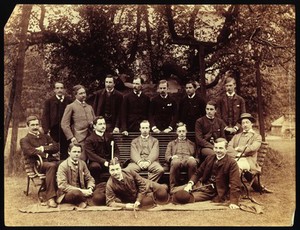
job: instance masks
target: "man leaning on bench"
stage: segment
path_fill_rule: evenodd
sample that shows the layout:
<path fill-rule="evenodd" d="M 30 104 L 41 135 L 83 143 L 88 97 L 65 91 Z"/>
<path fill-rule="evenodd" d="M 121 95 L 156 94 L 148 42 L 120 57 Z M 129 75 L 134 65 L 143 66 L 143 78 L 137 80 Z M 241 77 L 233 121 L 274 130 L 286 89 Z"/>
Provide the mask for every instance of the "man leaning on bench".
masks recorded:
<path fill-rule="evenodd" d="M 67 137 L 68 149 L 59 147 L 61 143 L 53 141 L 49 130 L 43 130 L 45 119 L 40 123 L 38 116 L 31 115 L 27 117 L 26 122 L 28 129 L 28 133 L 20 142 L 24 156 L 31 158 L 38 155 L 42 159 L 40 172 L 45 174 L 46 201 L 49 208 L 57 208 L 59 203 L 72 203 L 83 209 L 88 205 L 104 205 L 111 206 L 115 204 L 125 209 L 142 209 L 170 203 L 183 204 L 197 201 L 210 200 L 223 203 L 229 201 L 228 207 L 232 209 L 239 208 L 238 204 L 242 189 L 241 176 L 247 175 L 246 180 L 253 180 L 244 170 L 257 170 L 257 156 L 261 143 L 261 136 L 254 131 L 252 127 L 255 120 L 251 114 L 246 113 L 243 99 L 235 94 L 235 79 L 231 76 L 227 76 L 226 87 L 227 92 L 226 107 L 222 106 L 222 114 L 226 113 L 226 124 L 222 120 L 222 115 L 218 111 L 220 105 L 211 100 L 207 103 L 203 100 L 195 106 L 198 101 L 192 98 L 200 98 L 190 81 L 186 85 L 186 95 L 178 103 L 168 92 L 168 84 L 167 80 L 161 80 L 158 85 L 158 95 L 148 102 L 144 103 L 142 79 L 138 78 L 133 79 L 134 90 L 119 101 L 126 104 L 113 104 L 114 87 L 107 87 L 115 81 L 105 81 L 106 86 L 102 93 L 97 93 L 97 100 L 101 100 L 101 105 L 94 103 L 94 107 L 87 104 L 85 95 L 79 95 L 80 88 L 86 93 L 83 86 L 76 87 L 75 94 L 76 111 L 70 111 L 68 104 L 66 110 L 60 111 L 64 115 L 55 117 L 53 123 L 58 124 L 51 129 L 52 134 L 56 132 Z M 48 113 L 52 113 L 63 102 L 64 90 L 59 92 L 59 96 L 53 97 L 52 108 L 44 111 L 43 116 L 52 117 Z M 271 193 L 273 192 L 255 180 L 252 186 L 255 191 Z M 211 145 L 211 154 L 203 155 L 201 150 L 200 139 Z M 190 131 L 193 125 L 189 123 L 188 130 L 186 124 L 178 119 L 180 117 L 187 121 L 189 116 L 193 118 L 195 130 Z M 215 126 L 215 120 L 222 121 L 223 126 Z M 135 121 L 139 122 L 134 129 L 129 128 Z M 54 84 L 64 87 L 61 81 Z M 84 140 L 77 140 L 79 136 L 84 136 Z M 108 118 L 109 123 L 108 130 L 106 123 Z M 93 110 L 97 109 L 96 118 Z M 242 109 L 234 109 L 240 105 Z M 109 75 L 108 79 L 116 77 Z M 210 113 L 212 107 L 215 113 Z M 205 121 L 201 126 L 199 121 Z M 135 117 L 134 121 L 129 117 Z"/>

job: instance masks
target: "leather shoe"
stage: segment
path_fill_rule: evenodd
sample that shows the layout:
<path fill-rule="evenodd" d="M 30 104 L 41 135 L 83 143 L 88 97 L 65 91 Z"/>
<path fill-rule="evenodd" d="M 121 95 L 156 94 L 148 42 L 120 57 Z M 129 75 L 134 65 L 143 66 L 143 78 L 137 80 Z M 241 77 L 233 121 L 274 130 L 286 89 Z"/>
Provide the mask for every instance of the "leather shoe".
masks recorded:
<path fill-rule="evenodd" d="M 49 199 L 47 203 L 48 205 L 48 207 L 55 208 L 57 207 L 57 204 L 53 198 L 52 198 L 50 199 Z"/>
<path fill-rule="evenodd" d="M 269 189 L 264 186 L 262 186 L 262 193 L 273 193 L 273 191 Z"/>
<path fill-rule="evenodd" d="M 86 202 L 83 202 L 79 203 L 78 207 L 82 209 L 86 208 L 87 207 L 87 203 Z"/>

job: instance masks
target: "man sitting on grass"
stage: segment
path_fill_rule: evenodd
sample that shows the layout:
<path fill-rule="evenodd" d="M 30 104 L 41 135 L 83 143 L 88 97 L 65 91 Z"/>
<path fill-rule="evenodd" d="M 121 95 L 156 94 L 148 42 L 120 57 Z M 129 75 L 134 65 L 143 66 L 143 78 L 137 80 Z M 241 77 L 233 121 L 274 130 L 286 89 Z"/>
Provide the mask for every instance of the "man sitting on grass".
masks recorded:
<path fill-rule="evenodd" d="M 103 192 L 99 189 L 97 189 L 93 192 L 95 185 L 95 180 L 91 175 L 89 171 L 85 162 L 79 158 L 82 152 L 82 145 L 70 143 L 68 151 L 69 157 L 59 165 L 57 172 L 58 195 L 57 202 L 60 203 L 71 203 L 77 205 L 81 208 L 85 208 L 87 205 L 87 199 L 90 197 L 95 205 L 105 205 L 105 197 Z"/>

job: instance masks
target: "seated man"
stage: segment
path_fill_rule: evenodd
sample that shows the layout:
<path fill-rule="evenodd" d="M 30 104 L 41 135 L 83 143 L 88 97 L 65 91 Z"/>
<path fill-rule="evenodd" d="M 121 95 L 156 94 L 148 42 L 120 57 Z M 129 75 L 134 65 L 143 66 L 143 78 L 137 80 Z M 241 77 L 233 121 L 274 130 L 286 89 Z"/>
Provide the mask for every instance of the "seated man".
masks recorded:
<path fill-rule="evenodd" d="M 94 130 L 91 134 L 85 141 L 85 150 L 87 157 L 89 161 L 89 169 L 92 175 L 95 180 L 96 184 L 100 183 L 103 179 L 101 174 L 108 173 L 108 167 L 112 152 L 112 148 L 111 144 L 113 140 L 113 136 L 108 132 L 106 130 L 106 122 L 103 116 L 97 116 L 93 121 L 93 126 Z M 116 144 L 113 141 L 114 145 L 114 156 L 119 157 L 119 150 Z"/>
<path fill-rule="evenodd" d="M 256 171 L 260 172 L 261 168 L 257 162 L 257 152 L 261 145 L 262 139 L 261 135 L 255 132 L 252 127 L 255 120 L 251 114 L 247 113 L 242 113 L 239 122 L 241 122 L 242 129 L 243 131 L 241 133 L 235 134 L 229 143 L 228 148 L 228 155 L 236 159 L 238 165 L 241 171 L 244 170 Z M 252 188 L 256 191 L 262 191 L 268 193 L 272 193 L 272 191 L 263 186 L 262 188 L 257 181 L 256 179 L 252 185 Z M 250 173 L 246 173 L 245 178 L 249 181 L 251 181 L 252 177 Z"/>
<path fill-rule="evenodd" d="M 168 143 L 165 155 L 166 162 L 170 163 L 170 190 L 172 191 L 173 187 L 178 186 L 178 179 L 180 175 L 180 170 L 183 168 L 188 170 L 188 179 L 195 173 L 197 166 L 197 162 L 195 158 L 194 159 L 195 153 L 195 144 L 191 141 L 186 138 L 187 131 L 185 123 L 180 122 L 177 126 L 177 131 L 178 138 Z"/>
<path fill-rule="evenodd" d="M 82 152 L 82 145 L 70 143 L 68 150 L 69 157 L 59 165 L 57 172 L 58 195 L 57 202 L 60 203 L 70 203 L 78 205 L 78 207 L 83 208 L 87 207 L 87 198 L 92 198 L 94 204 L 99 205 L 105 205 L 105 197 L 102 191 L 100 193 L 97 189 L 93 192 L 95 186 L 95 182 L 88 169 L 86 164 L 83 160 L 79 159 Z"/>
<path fill-rule="evenodd" d="M 51 137 L 45 134 L 39 132 L 40 125 L 37 116 L 28 116 L 26 120 L 27 125 L 29 130 L 27 135 L 20 140 L 20 145 L 24 155 L 30 158 L 38 155 L 42 157 L 43 163 L 41 169 L 41 173 L 46 173 L 46 180 L 45 178 L 46 186 L 46 198 L 48 202 L 48 206 L 53 208 L 57 207 L 57 203 L 55 201 L 57 187 L 56 186 L 56 173 L 58 164 L 58 160 L 52 155 L 57 154 L 59 150 L 59 145 L 53 141 Z"/>
<path fill-rule="evenodd" d="M 163 174 L 165 169 L 160 165 L 158 157 L 159 157 L 159 144 L 158 140 L 150 135 L 150 125 L 149 121 L 145 120 L 140 123 L 140 129 L 141 135 L 138 137 L 132 140 L 131 145 L 131 163 L 127 167 L 128 171 L 141 172 L 139 171 L 146 170 L 149 172 L 148 179 L 157 182 Z"/>
<path fill-rule="evenodd" d="M 167 192 L 167 185 L 157 183 L 142 177 L 136 172 L 129 171 L 126 169 L 122 170 L 118 160 L 115 158 L 111 160 L 109 167 L 110 177 L 107 182 L 106 187 L 106 202 L 107 206 L 112 207 L 120 207 L 128 209 L 134 209 L 139 207 L 143 200 L 150 196 L 154 198 L 155 197 L 155 193 L 164 194 L 167 196 L 169 196 Z M 163 199 L 169 197 L 160 197 L 160 199 L 155 199 L 160 202 L 167 199 Z"/>
<path fill-rule="evenodd" d="M 213 150 L 214 144 L 214 140 L 215 140 L 220 137 L 225 138 L 225 132 L 224 130 L 226 125 L 222 119 L 215 117 L 215 115 L 217 111 L 217 107 L 216 102 L 212 101 L 208 101 L 206 105 L 206 115 L 198 119 L 197 120 L 195 126 L 195 136 L 197 147 L 198 157 L 201 161 L 205 159 L 206 156 L 211 155 L 215 155 L 214 151 Z"/>
<path fill-rule="evenodd" d="M 214 146 L 214 150 L 215 154 L 207 156 L 203 163 L 200 166 L 187 184 L 182 186 L 177 187 L 174 191 L 173 199 L 182 201 L 180 203 L 188 203 L 188 200 L 183 200 L 181 196 L 185 193 L 181 190 L 191 193 L 195 202 L 201 201 L 212 200 L 215 202 L 225 202 L 229 198 L 230 202 L 229 206 L 231 209 L 235 209 L 239 208 L 238 203 L 239 198 L 240 194 L 240 184 L 239 169 L 236 161 L 226 154 L 227 152 L 227 147 L 228 141 L 224 138 L 219 138 L 215 140 Z"/>

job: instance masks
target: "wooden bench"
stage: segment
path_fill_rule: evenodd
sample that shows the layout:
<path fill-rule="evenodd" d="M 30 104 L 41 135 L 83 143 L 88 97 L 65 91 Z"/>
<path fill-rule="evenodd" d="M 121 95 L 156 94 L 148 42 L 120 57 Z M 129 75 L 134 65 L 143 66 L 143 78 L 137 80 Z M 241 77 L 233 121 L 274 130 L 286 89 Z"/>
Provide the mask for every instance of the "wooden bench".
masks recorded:
<path fill-rule="evenodd" d="M 175 132 L 172 132 L 168 133 L 151 133 L 152 136 L 158 139 L 159 143 L 159 160 L 160 164 L 164 167 L 165 172 L 163 176 L 162 180 L 168 180 L 169 174 L 169 167 L 165 160 L 165 153 L 169 142 L 177 138 L 177 134 Z M 128 136 L 125 136 L 121 134 L 113 134 L 114 140 L 118 147 L 120 152 L 120 161 L 124 162 L 128 162 L 130 159 L 130 154 L 131 142 L 132 140 L 140 135 L 140 132 L 130 132 Z M 189 132 L 191 133 L 187 133 L 187 138 L 194 142 L 195 142 L 195 133 L 193 132 Z M 144 177 L 147 177 L 147 171 L 141 171 L 139 174 Z M 182 171 L 180 175 L 187 176 L 187 172 Z"/>
<path fill-rule="evenodd" d="M 38 155 L 37 155 L 34 157 L 28 157 L 22 152 L 23 157 L 24 161 L 24 166 L 27 176 L 27 187 L 26 191 L 23 192 L 28 196 L 30 183 L 32 180 L 32 182 L 37 189 L 38 187 L 38 198 L 41 203 L 43 201 L 41 196 L 40 195 L 41 192 L 44 191 L 45 187 L 45 178 L 46 178 L 45 174 L 39 172 L 39 170 L 43 163 L 42 158 Z"/>

